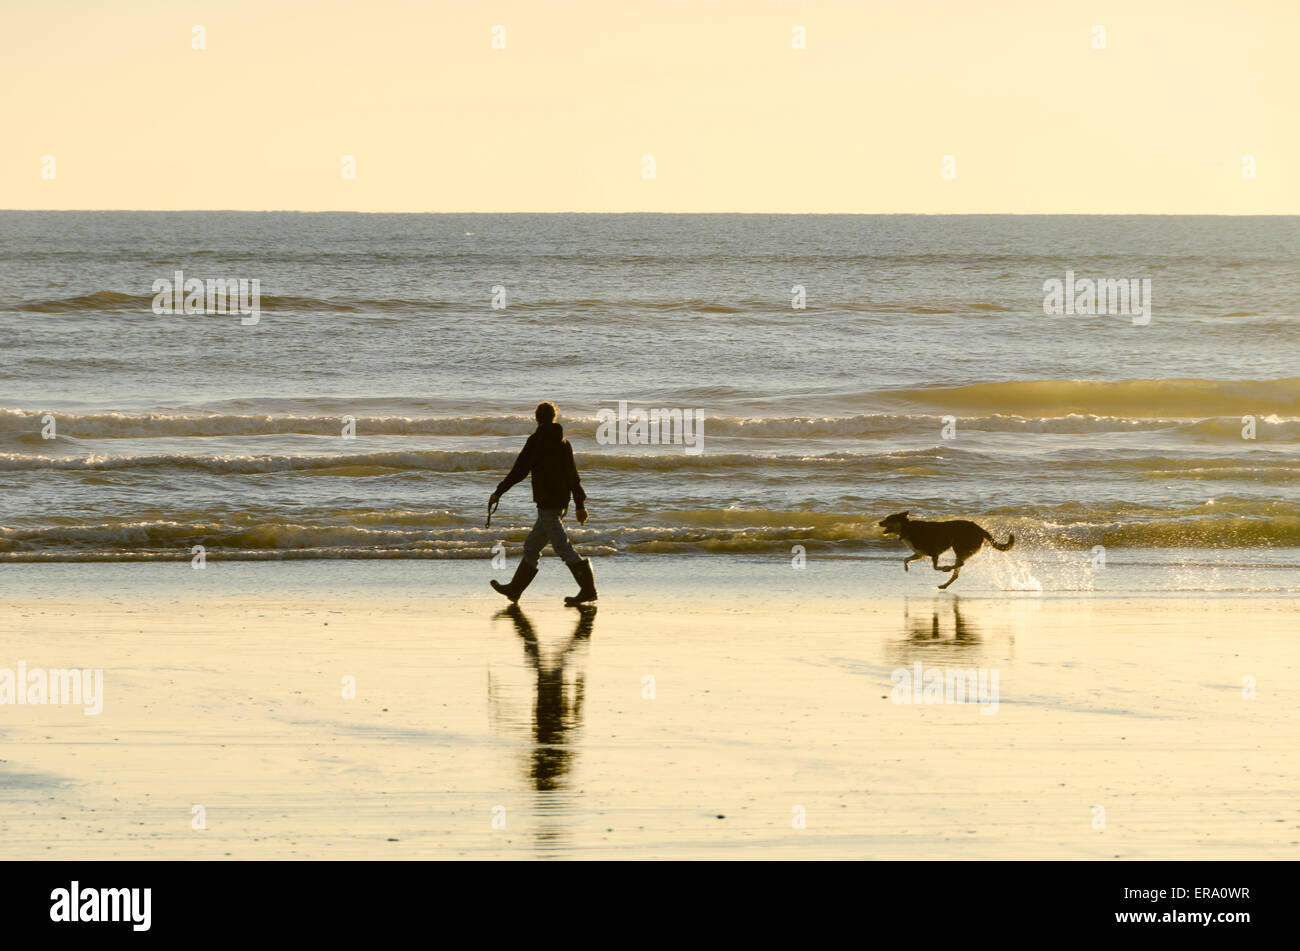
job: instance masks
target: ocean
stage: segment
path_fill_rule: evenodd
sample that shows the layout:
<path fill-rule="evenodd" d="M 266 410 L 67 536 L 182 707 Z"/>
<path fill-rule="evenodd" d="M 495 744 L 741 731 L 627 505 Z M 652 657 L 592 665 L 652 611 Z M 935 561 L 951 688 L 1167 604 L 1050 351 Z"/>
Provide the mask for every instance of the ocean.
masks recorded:
<path fill-rule="evenodd" d="M 1082 565 L 1107 557 L 1176 565 L 1250 565 L 1270 572 L 1273 591 L 1300 587 L 1300 217 L 518 215 L 81 212 L 0 212 L 0 562 L 190 560 L 196 545 L 211 559 L 489 558 L 500 543 L 514 559 L 534 511 L 526 482 L 507 495 L 490 528 L 483 527 L 487 498 L 531 430 L 535 403 L 555 400 L 590 496 L 591 521 L 571 533 L 585 554 L 797 556 L 902 560 L 904 549 L 875 528 L 885 514 L 908 509 L 914 518 L 974 518 L 998 536 L 1015 532 L 1019 558 Z M 155 314 L 155 281 L 185 278 L 258 280 L 261 307 L 253 324 L 232 313 Z M 1046 283 L 1076 288 L 1089 279 L 1141 292 L 1142 305 L 1045 313 Z M 620 406 L 697 422 L 680 442 L 637 440 L 642 428 L 603 425 Z M 1055 583 L 1087 585 L 1085 570 Z"/>

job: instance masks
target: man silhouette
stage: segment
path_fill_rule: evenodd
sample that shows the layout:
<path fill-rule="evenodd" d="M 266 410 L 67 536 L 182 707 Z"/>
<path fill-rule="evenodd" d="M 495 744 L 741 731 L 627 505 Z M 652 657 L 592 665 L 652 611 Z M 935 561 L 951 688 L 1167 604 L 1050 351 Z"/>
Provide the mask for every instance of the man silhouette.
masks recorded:
<path fill-rule="evenodd" d="M 556 422 L 557 410 L 552 402 L 542 402 L 535 409 L 537 429 L 530 435 L 508 475 L 499 484 L 489 500 L 494 506 L 505 493 L 527 475 L 531 475 L 533 498 L 537 506 L 537 519 L 524 544 L 523 557 L 511 581 L 506 585 L 492 579 L 492 587 L 515 603 L 537 574 L 540 553 L 548 542 L 567 565 L 580 587 L 578 594 L 566 597 L 566 605 L 576 605 L 597 600 L 590 560 L 580 558 L 570 543 L 562 521 L 572 495 L 579 524 L 587 521 L 586 496 L 576 466 L 571 445 L 564 437 L 562 427 Z"/>

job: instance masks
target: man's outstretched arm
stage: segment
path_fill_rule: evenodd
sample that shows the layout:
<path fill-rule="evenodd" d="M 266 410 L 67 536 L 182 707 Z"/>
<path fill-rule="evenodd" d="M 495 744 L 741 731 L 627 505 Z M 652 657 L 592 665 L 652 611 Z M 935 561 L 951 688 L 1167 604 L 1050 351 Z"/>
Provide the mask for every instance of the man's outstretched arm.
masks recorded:
<path fill-rule="evenodd" d="M 532 457 L 534 443 L 533 438 L 530 435 L 509 473 L 498 485 L 491 497 L 491 501 L 495 503 L 512 487 L 522 481 L 528 474 L 531 469 Z"/>

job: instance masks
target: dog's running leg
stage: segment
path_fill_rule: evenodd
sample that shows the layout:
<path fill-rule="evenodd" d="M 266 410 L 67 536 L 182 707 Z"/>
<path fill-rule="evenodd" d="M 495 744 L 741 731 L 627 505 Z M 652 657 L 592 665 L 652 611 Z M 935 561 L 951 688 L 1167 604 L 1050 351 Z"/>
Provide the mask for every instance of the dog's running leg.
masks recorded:
<path fill-rule="evenodd" d="M 909 570 L 909 566 L 911 562 L 925 557 L 923 553 L 915 553 L 903 561 L 905 572 Z"/>
<path fill-rule="evenodd" d="M 962 566 L 963 562 L 959 561 L 951 568 L 952 572 L 950 577 L 945 583 L 938 586 L 939 590 L 945 589 L 955 581 L 958 577 L 960 569 Z"/>

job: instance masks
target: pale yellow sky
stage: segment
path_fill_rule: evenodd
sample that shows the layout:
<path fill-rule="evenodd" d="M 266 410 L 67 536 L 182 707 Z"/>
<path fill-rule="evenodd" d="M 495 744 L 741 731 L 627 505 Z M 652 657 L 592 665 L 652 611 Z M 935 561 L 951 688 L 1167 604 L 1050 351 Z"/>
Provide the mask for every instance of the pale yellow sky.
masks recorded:
<path fill-rule="evenodd" d="M 235 0 L 121 0 L 0 0 L 0 120 L 0 208 L 432 211 L 556 211 L 1300 214 L 1299 0 L 903 0 L 899 2 L 579 2 Z M 806 29 L 806 49 L 791 48 L 795 25 Z M 344 155 L 355 155 L 356 178 L 342 176 Z M 505 49 L 491 48 L 496 25 L 505 26 Z M 192 48 L 195 25 L 204 27 L 206 50 Z M 1256 178 L 1243 178 L 1243 156 L 1254 156 Z M 1094 49 L 1094 26 L 1105 27 L 1105 49 Z M 642 176 L 645 155 L 654 156 L 655 178 Z M 943 178 L 944 156 L 955 159 L 955 177 Z"/>

